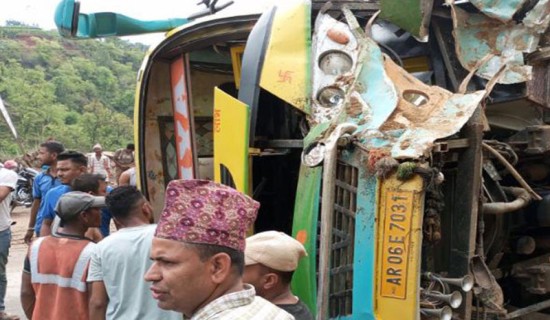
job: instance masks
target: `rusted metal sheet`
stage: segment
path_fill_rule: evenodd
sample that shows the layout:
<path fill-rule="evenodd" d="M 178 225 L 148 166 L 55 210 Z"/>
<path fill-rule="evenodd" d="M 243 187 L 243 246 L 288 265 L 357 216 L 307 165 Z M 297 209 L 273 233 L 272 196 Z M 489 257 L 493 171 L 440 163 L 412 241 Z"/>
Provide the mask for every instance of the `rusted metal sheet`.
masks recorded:
<path fill-rule="evenodd" d="M 550 5 L 549 0 L 540 0 L 533 9 L 528 12 L 523 20 L 523 24 L 527 27 L 532 29 L 536 32 L 540 34 L 545 32 L 548 27 L 550 20 Z"/>
<path fill-rule="evenodd" d="M 433 0 L 403 0 L 399 1 L 391 0 L 380 0 L 380 6 L 381 12 L 380 17 L 389 21 L 409 32 L 420 41 L 424 42 L 428 41 L 429 29 L 430 21 L 433 4 Z"/>
<path fill-rule="evenodd" d="M 452 5 L 452 14 L 457 55 L 463 67 L 469 71 L 475 71 L 477 75 L 485 79 L 492 79 L 502 67 L 506 66 L 503 76 L 499 79 L 497 83 L 508 84 L 520 83 L 530 80 L 532 76 L 532 67 L 525 64 L 523 57 L 524 53 L 530 53 L 536 50 L 542 33 L 546 30 L 550 21 L 550 6 L 548 0 L 540 0 L 526 15 L 522 22 L 518 23 L 513 21 L 503 22 L 483 14 L 472 14 Z M 490 57 L 485 64 L 479 66 L 475 65 L 486 57 Z M 498 1 L 499 5 L 505 2 L 511 5 L 513 1 Z M 493 1 L 485 1 L 486 6 Z M 498 5 L 491 10 L 498 10 Z"/>
<path fill-rule="evenodd" d="M 475 6 L 483 13 L 492 18 L 494 18 L 504 22 L 510 21 L 515 13 L 519 10 L 526 1 L 527 0 L 469 0 Z"/>
<path fill-rule="evenodd" d="M 361 68 L 356 81 L 354 91 L 351 95 L 345 110 L 348 121 L 359 115 L 359 119 L 355 120 L 361 131 L 374 129 L 377 130 L 385 122 L 395 109 L 398 103 L 398 93 L 394 85 L 384 69 L 384 58 L 380 49 L 376 43 L 369 37 L 363 37 L 360 42 L 362 43 L 361 54 Z M 362 114 L 358 114 L 360 110 Z"/>
<path fill-rule="evenodd" d="M 393 158 L 417 158 L 429 153 L 435 140 L 449 136 L 457 132 L 468 120 L 485 95 L 484 90 L 468 94 L 455 94 L 436 86 L 428 86 L 397 65 L 389 57 L 384 58 L 378 45 L 359 28 L 356 20 L 350 13 L 343 10 L 348 24 L 337 21 L 329 16 L 321 14 L 317 19 L 313 51 L 315 60 L 313 74 L 313 107 L 311 117 L 312 124 L 332 124 L 325 127 L 328 131 L 333 130 L 336 125 L 342 123 L 353 123 L 357 125 L 356 136 L 368 149 L 383 148 L 390 152 Z M 334 54 L 340 52 L 346 52 L 350 55 L 346 58 Z M 329 53 L 337 62 L 326 58 Z M 329 132 L 323 131 L 325 137 Z"/>
<path fill-rule="evenodd" d="M 535 51 L 538 41 L 538 36 L 532 33 L 523 25 L 512 22 L 504 24 L 498 20 L 489 18 L 481 14 L 471 14 L 459 8 L 453 6 L 452 11 L 457 55 L 463 67 L 469 71 L 475 70 L 477 62 L 483 59 L 488 55 L 494 55 L 476 71 L 476 75 L 489 80 L 506 64 L 507 68 L 499 83 L 508 84 L 519 83 L 529 80 L 531 76 L 531 67 L 524 65 L 523 53 Z"/>
<path fill-rule="evenodd" d="M 361 137 L 363 142 L 367 148 L 383 148 L 391 150 L 391 156 L 398 159 L 409 158 L 418 158 L 428 153 L 431 149 L 435 140 L 449 136 L 459 131 L 472 115 L 486 93 L 482 90 L 468 94 L 455 94 L 436 86 L 429 86 L 423 83 L 401 68 L 389 59 L 385 59 L 385 70 L 400 94 L 397 108 L 391 116 L 378 131 L 365 131 Z"/>

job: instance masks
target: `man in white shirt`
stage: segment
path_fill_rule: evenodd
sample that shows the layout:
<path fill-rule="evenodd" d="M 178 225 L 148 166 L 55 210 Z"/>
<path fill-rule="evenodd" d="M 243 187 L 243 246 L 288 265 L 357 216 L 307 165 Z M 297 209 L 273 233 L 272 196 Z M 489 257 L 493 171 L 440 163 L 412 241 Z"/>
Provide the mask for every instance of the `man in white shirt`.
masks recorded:
<path fill-rule="evenodd" d="M 102 153 L 102 146 L 98 143 L 93 146 L 93 154 L 90 155 L 88 159 L 88 173 L 101 174 L 105 176 L 107 182 L 109 182 L 112 176 L 111 173 L 111 165 L 110 160 L 107 156 Z"/>
<path fill-rule="evenodd" d="M 20 319 L 16 316 L 9 315 L 5 311 L 5 305 L 4 301 L 7 287 L 6 268 L 11 240 L 11 231 L 10 227 L 12 222 L 10 215 L 11 210 L 10 206 L 12 195 L 12 191 L 15 190 L 16 184 L 19 176 L 13 171 L 5 168 L 0 168 L 0 319 Z"/>
<path fill-rule="evenodd" d="M 121 226 L 118 232 L 112 234 L 97 244 L 92 255 L 87 281 L 91 283 L 92 289 L 90 301 L 90 319 L 150 319 L 181 320 L 183 314 L 160 309 L 150 293 L 147 283 L 142 280 L 143 276 L 152 263 L 148 258 L 150 253 L 152 240 L 156 226 L 148 223 L 153 213 L 152 208 L 139 190 L 132 186 L 125 186 L 114 189 L 106 198 L 107 206 L 116 222 Z"/>

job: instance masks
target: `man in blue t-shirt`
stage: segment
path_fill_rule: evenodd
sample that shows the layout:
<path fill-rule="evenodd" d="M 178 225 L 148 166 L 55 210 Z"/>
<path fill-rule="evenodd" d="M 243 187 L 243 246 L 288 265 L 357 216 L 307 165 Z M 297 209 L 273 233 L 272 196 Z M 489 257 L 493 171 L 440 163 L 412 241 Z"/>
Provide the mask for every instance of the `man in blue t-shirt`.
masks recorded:
<path fill-rule="evenodd" d="M 25 243 L 30 244 L 34 233 L 36 229 L 36 236 L 41 225 L 42 224 L 37 222 L 37 214 L 44 198 L 48 191 L 62 184 L 57 177 L 57 156 L 64 151 L 64 146 L 60 143 L 56 141 L 46 141 L 40 145 L 38 158 L 41 162 L 42 167 L 46 166 L 48 168 L 37 175 L 34 180 L 32 193 L 33 197 L 33 201 L 31 206 L 30 217 L 27 231 L 24 237 Z M 39 226 L 37 231 L 36 226 Z"/>
<path fill-rule="evenodd" d="M 71 191 L 70 185 L 75 178 L 87 172 L 87 158 L 84 154 L 74 151 L 66 151 L 58 155 L 57 168 L 57 176 L 62 185 L 52 188 L 46 195 L 40 206 L 37 219 L 37 223 L 35 227 L 36 232 L 41 236 L 51 235 L 51 225 L 55 217 L 55 207 L 60 197 L 64 194 Z"/>

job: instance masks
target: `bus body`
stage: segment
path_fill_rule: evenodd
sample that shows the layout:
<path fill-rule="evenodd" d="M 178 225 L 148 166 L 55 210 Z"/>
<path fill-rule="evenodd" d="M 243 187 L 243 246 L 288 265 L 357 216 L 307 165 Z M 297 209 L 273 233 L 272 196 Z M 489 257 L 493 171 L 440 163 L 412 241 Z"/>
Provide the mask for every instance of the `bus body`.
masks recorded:
<path fill-rule="evenodd" d="M 549 164 L 548 71 L 545 34 L 549 9 L 545 1 L 491 3 L 481 0 L 446 5 L 430 0 L 383 1 L 286 1 L 254 11 L 228 9 L 170 30 L 163 41 L 149 49 L 139 72 L 136 91 L 135 122 L 136 151 L 140 185 L 158 214 L 162 210 L 165 187 L 170 180 L 196 178 L 217 180 L 251 195 L 262 203 L 254 231 L 281 230 L 293 235 L 306 246 L 309 256 L 302 260 L 293 278 L 293 290 L 320 319 L 510 319 L 526 315 L 548 317 L 543 311 L 550 306 L 550 244 L 547 231 L 550 226 Z"/>

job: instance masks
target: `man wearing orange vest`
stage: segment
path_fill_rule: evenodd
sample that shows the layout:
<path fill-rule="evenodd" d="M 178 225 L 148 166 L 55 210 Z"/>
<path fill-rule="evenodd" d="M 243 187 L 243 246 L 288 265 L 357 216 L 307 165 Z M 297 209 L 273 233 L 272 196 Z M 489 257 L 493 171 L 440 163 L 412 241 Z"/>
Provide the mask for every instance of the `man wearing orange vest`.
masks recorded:
<path fill-rule="evenodd" d="M 100 226 L 101 218 L 100 209 L 105 206 L 105 198 L 93 196 L 87 193 L 75 191 L 64 194 L 57 203 L 55 211 L 60 218 L 63 232 L 59 232 L 54 236 L 40 237 L 31 244 L 23 272 L 21 290 L 21 302 L 26 316 L 30 319 L 54 319 L 59 320 L 80 319 L 85 320 L 89 318 L 88 305 L 89 294 L 86 281 L 89 262 L 94 244 L 85 234 L 88 228 Z"/>

